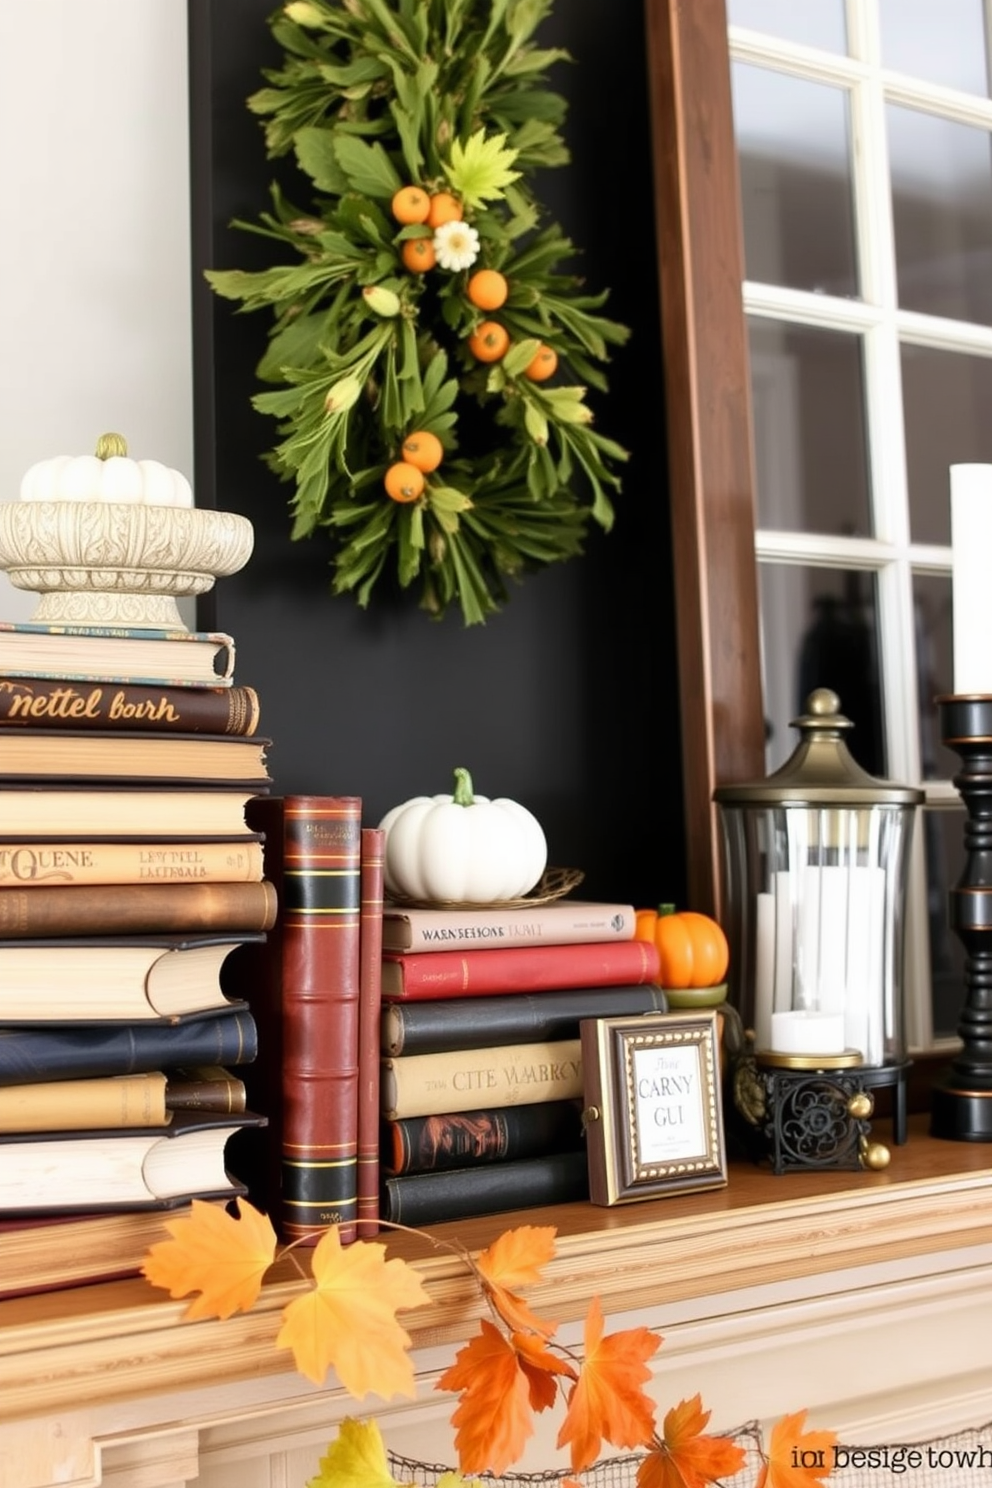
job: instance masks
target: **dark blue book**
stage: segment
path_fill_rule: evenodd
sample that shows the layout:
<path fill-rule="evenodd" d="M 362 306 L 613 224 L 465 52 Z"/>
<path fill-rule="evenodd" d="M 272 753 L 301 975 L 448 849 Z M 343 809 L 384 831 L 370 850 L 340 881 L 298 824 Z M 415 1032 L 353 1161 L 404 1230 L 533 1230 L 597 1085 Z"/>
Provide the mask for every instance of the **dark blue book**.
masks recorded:
<path fill-rule="evenodd" d="M 52 1080 L 138 1073 L 196 1065 L 234 1066 L 251 1063 L 257 1055 L 257 1028 L 248 1008 L 234 1008 L 216 1015 L 192 1017 L 176 1023 L 93 1025 L 62 1024 L 55 1027 L 0 1027 L 0 1085 L 18 1085 Z"/>

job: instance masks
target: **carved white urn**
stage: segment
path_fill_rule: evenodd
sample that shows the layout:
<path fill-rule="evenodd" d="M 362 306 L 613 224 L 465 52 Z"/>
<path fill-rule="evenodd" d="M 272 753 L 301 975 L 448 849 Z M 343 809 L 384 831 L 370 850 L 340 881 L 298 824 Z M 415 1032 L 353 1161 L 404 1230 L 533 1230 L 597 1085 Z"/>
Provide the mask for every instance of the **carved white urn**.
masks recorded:
<path fill-rule="evenodd" d="M 0 502 L 0 565 L 14 586 L 41 596 L 31 622 L 186 629 L 175 600 L 208 592 L 217 578 L 238 572 L 251 556 L 254 532 L 249 519 L 234 513 L 194 507 L 186 478 L 155 461 L 131 461 L 121 436 L 103 435 L 95 456 L 59 457 L 32 466 L 23 479 L 19 501 Z"/>

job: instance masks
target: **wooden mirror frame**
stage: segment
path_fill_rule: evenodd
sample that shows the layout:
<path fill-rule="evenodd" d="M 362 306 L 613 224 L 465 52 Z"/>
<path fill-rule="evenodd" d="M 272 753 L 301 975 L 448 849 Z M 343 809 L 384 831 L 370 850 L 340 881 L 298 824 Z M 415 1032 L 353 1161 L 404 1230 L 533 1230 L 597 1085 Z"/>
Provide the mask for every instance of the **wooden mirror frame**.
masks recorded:
<path fill-rule="evenodd" d="M 689 901 L 699 910 L 721 912 L 722 847 L 712 793 L 715 786 L 765 776 L 755 528 L 755 485 L 748 349 L 742 294 L 744 263 L 737 159 L 733 125 L 725 0 L 646 0 L 646 28 L 668 433 L 686 825 L 686 858 Z"/>

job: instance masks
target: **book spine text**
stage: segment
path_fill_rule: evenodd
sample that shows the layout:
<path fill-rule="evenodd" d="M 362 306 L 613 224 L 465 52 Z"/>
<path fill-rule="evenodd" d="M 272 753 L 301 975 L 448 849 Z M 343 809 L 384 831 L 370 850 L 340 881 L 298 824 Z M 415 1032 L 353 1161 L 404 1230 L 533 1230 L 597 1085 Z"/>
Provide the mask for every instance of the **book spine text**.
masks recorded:
<path fill-rule="evenodd" d="M 263 878 L 263 857 L 260 843 L 250 839 L 178 842 L 152 841 L 87 842 L 36 840 L 0 841 L 0 890 L 11 887 L 34 891 L 48 886 L 138 884 L 168 884 L 210 882 L 257 882 Z"/>
<path fill-rule="evenodd" d="M 251 687 L 151 687 L 123 684 L 95 684 L 30 677 L 0 677 L 0 727 L 20 725 L 78 730 L 103 730 L 205 733 L 250 736 L 257 731 L 260 711 L 257 693 Z"/>
<path fill-rule="evenodd" d="M 496 1108 L 578 1098 L 582 1093 L 582 1058 L 579 1038 L 488 1049 L 408 1056 L 383 1061 L 381 1082 L 383 1115 L 387 1120 L 462 1111 L 483 1105 Z"/>

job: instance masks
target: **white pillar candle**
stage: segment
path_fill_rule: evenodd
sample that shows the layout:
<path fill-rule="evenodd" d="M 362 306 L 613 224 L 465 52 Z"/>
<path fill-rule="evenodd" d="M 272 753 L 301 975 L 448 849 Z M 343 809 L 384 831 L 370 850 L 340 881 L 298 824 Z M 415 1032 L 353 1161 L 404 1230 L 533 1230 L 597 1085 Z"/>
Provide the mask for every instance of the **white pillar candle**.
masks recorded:
<path fill-rule="evenodd" d="M 774 995 L 775 959 L 775 896 L 769 892 L 760 892 L 757 896 L 755 923 L 755 1002 L 754 1021 L 755 1043 L 758 1049 L 770 1048 L 771 1026 L 771 1017 Z"/>
<path fill-rule="evenodd" d="M 950 503 L 951 507 L 953 686 L 955 694 L 992 694 L 992 579 L 989 572 L 992 559 L 992 465 L 963 464 L 950 466 Z"/>
<path fill-rule="evenodd" d="M 794 1011 L 773 1013 L 771 1019 L 771 1047 L 773 1052 L 788 1055 L 837 1055 L 845 1052 L 844 1014 L 796 1010 Z"/>
<path fill-rule="evenodd" d="M 859 867 L 852 870 L 848 925 L 847 993 L 845 1004 L 845 1032 L 847 1047 L 860 1051 L 865 1064 L 874 1066 L 883 1063 L 884 1045 L 884 914 L 886 879 L 882 867 Z"/>
<path fill-rule="evenodd" d="M 793 997 L 794 957 L 792 889 L 792 880 L 787 870 L 778 870 L 773 876 L 773 889 L 775 904 L 775 962 L 773 1006 L 776 1011 L 788 1011 L 792 1005 Z"/>

